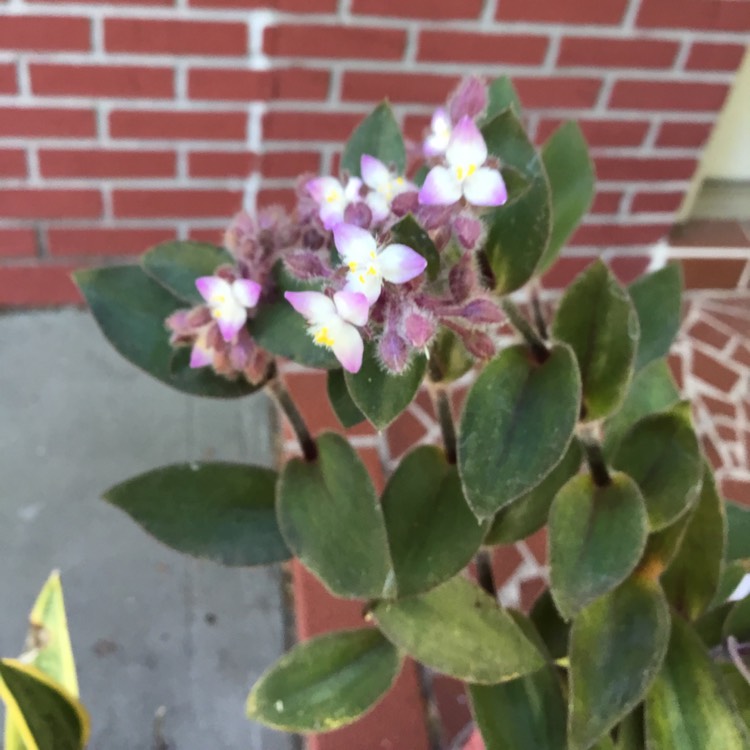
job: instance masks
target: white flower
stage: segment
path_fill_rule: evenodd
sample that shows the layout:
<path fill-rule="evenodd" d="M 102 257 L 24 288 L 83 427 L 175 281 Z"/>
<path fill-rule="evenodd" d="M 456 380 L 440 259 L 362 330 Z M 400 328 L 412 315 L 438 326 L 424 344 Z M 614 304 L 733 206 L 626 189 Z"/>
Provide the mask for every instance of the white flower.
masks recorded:
<path fill-rule="evenodd" d="M 362 182 L 359 178 L 350 178 L 344 186 L 338 179 L 331 177 L 320 177 L 306 182 L 306 187 L 311 196 L 319 206 L 319 216 L 325 228 L 330 229 L 343 220 L 346 209 L 349 205 L 358 201 Z"/>
<path fill-rule="evenodd" d="M 389 215 L 392 201 L 398 195 L 415 187 L 403 177 L 395 175 L 389 170 L 385 164 L 376 158 L 368 155 L 362 155 L 360 168 L 364 184 L 371 189 L 365 199 L 372 212 L 374 222 L 381 222 Z"/>
<path fill-rule="evenodd" d="M 246 322 L 247 318 L 247 309 L 256 307 L 261 291 L 261 286 L 252 280 L 238 279 L 231 283 L 218 276 L 207 276 L 198 278 L 195 283 L 197 289 L 208 305 L 212 316 L 217 322 L 223 339 L 227 342 L 232 342 Z"/>
<path fill-rule="evenodd" d="M 439 108 L 434 112 L 431 122 L 431 132 L 424 141 L 423 148 L 423 152 L 427 158 L 442 156 L 446 151 L 450 142 L 452 131 L 452 125 L 450 117 L 447 111 L 443 108 Z"/>

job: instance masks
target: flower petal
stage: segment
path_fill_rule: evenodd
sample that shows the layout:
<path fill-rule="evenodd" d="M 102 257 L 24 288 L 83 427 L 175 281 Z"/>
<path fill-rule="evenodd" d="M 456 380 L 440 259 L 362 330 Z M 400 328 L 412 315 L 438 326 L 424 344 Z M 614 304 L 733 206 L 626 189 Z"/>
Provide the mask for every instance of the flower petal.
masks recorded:
<path fill-rule="evenodd" d="M 467 171 L 472 165 L 476 169 L 480 167 L 485 163 L 488 154 L 486 145 L 483 136 L 472 119 L 465 115 L 453 129 L 450 143 L 446 151 L 446 161 L 453 167 L 462 167 Z"/>
<path fill-rule="evenodd" d="M 310 323 L 322 323 L 328 321 L 331 317 L 336 315 L 335 307 L 333 301 L 323 294 L 319 292 L 308 291 L 306 292 L 285 292 L 284 296 L 290 303 L 296 311 L 303 315 Z"/>
<path fill-rule="evenodd" d="M 212 306 L 224 304 L 227 300 L 232 298 L 232 290 L 230 284 L 224 279 L 217 276 L 204 276 L 196 279 L 195 284 L 200 295 Z"/>
<path fill-rule="evenodd" d="M 343 221 L 345 207 L 343 201 L 339 202 L 322 204 L 319 210 L 319 217 L 325 229 L 330 230 L 332 229 Z"/>
<path fill-rule="evenodd" d="M 205 344 L 205 336 L 199 336 L 192 348 L 189 364 L 190 367 L 195 369 L 207 366 L 211 364 L 213 360 L 213 352 Z"/>
<path fill-rule="evenodd" d="M 356 327 L 339 319 L 338 324 L 332 327 L 330 334 L 333 340 L 332 351 L 342 365 L 344 369 L 351 373 L 355 373 L 360 370 L 362 363 L 364 346 L 362 338 Z"/>
<path fill-rule="evenodd" d="M 410 247 L 402 244 L 391 244 L 384 248 L 378 257 L 382 276 L 386 280 L 397 284 L 404 283 L 414 278 L 423 272 L 427 265 L 426 259 Z"/>
<path fill-rule="evenodd" d="M 383 162 L 372 156 L 366 154 L 361 156 L 360 170 L 364 183 L 369 187 L 375 190 L 380 190 L 386 188 L 391 179 L 391 175 L 389 170 Z"/>
<path fill-rule="evenodd" d="M 245 308 L 253 308 L 257 305 L 260 295 L 262 289 L 261 285 L 254 281 L 245 279 L 239 279 L 233 282 L 232 287 L 235 299 Z"/>
<path fill-rule="evenodd" d="M 369 312 L 369 306 L 367 298 L 364 294 L 347 290 L 343 290 L 334 294 L 333 300 L 338 314 L 343 320 L 358 326 L 363 326 L 367 323 Z"/>
<path fill-rule="evenodd" d="M 390 212 L 390 206 L 386 198 L 382 194 L 375 192 L 371 192 L 366 196 L 365 201 L 371 211 L 373 220 L 375 223 L 380 222 L 387 218 Z"/>
<path fill-rule="evenodd" d="M 438 166 L 430 170 L 419 193 L 419 202 L 423 205 L 451 205 L 459 200 L 462 195 L 462 189 L 453 172 L 442 166 Z"/>
<path fill-rule="evenodd" d="M 213 309 L 213 314 L 218 324 L 221 335 L 225 342 L 231 343 L 236 339 L 237 335 L 244 326 L 247 320 L 247 314 L 245 308 L 233 300 L 232 302 Z"/>
<path fill-rule="evenodd" d="M 354 177 L 350 177 L 347 183 L 344 192 L 344 194 L 347 204 L 358 200 L 363 183 L 361 179 Z"/>
<path fill-rule="evenodd" d="M 430 157 L 434 157 L 444 154 L 449 144 L 451 135 L 452 125 L 450 118 L 445 108 L 438 108 L 433 114 L 431 122 L 431 132 L 424 141 L 423 148 L 425 156 Z"/>
<path fill-rule="evenodd" d="M 380 296 L 382 288 L 382 277 L 379 273 L 373 274 L 367 273 L 364 271 L 350 272 L 347 275 L 347 281 L 345 285 L 344 290 L 351 293 L 357 293 L 363 295 L 366 299 L 369 305 L 374 304 Z"/>
<path fill-rule="evenodd" d="M 340 223 L 333 230 L 335 246 L 345 262 L 366 263 L 372 259 L 377 247 L 375 240 L 369 231 L 353 225 Z"/>
<path fill-rule="evenodd" d="M 329 176 L 314 178 L 307 182 L 305 186 L 311 196 L 317 203 L 322 204 L 326 202 L 326 198 L 337 193 L 343 197 L 344 190 L 340 182 L 336 178 Z"/>
<path fill-rule="evenodd" d="M 508 198 L 507 189 L 501 174 L 498 170 L 485 167 L 479 169 L 470 177 L 466 179 L 463 185 L 463 192 L 468 202 L 473 205 L 480 206 L 499 206 L 505 204 Z"/>

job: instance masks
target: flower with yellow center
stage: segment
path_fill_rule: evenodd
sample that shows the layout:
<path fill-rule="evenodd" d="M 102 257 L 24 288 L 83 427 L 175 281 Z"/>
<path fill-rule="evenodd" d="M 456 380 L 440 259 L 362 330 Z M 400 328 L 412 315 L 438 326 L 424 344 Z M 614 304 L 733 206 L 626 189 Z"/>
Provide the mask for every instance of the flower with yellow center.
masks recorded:
<path fill-rule="evenodd" d="M 362 181 L 358 178 L 349 178 L 345 185 L 335 178 L 331 177 L 322 177 L 311 180 L 306 183 L 306 188 L 319 207 L 319 216 L 325 229 L 331 229 L 343 220 L 346 209 L 349 205 L 359 200 Z"/>
<path fill-rule="evenodd" d="M 198 291 L 208 305 L 212 316 L 217 322 L 223 339 L 227 342 L 232 342 L 246 322 L 247 318 L 247 309 L 256 307 L 261 291 L 261 286 L 255 281 L 244 279 L 238 279 L 231 283 L 219 276 L 208 276 L 198 278 L 195 283 Z"/>
<path fill-rule="evenodd" d="M 360 165 L 363 182 L 370 190 L 365 199 L 372 212 L 374 222 L 381 222 L 389 215 L 392 201 L 398 195 L 411 189 L 416 189 L 402 176 L 394 175 L 383 162 L 369 155 L 362 155 Z"/>

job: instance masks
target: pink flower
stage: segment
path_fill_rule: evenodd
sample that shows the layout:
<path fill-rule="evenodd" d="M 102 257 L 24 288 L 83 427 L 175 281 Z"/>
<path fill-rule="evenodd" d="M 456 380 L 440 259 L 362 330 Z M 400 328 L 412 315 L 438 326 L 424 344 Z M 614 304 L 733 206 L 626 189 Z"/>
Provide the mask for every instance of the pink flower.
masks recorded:
<path fill-rule="evenodd" d="M 434 112 L 431 122 L 431 131 L 425 140 L 423 146 L 424 155 L 428 158 L 442 156 L 446 151 L 450 142 L 452 131 L 452 123 L 448 112 L 443 108 L 439 108 Z"/>
<path fill-rule="evenodd" d="M 200 294 L 208 304 L 212 317 L 217 321 L 223 340 L 231 343 L 245 324 L 247 319 L 247 310 L 256 306 L 261 292 L 261 286 L 256 282 L 244 279 L 240 279 L 230 282 L 218 276 L 208 276 L 198 278 L 195 283 Z"/>
<path fill-rule="evenodd" d="M 415 188 L 404 177 L 393 174 L 384 163 L 374 157 L 364 154 L 361 158 L 361 172 L 363 181 L 370 190 L 365 200 L 371 211 L 375 222 L 383 221 L 389 215 L 392 201 L 398 195 Z"/>
<path fill-rule="evenodd" d="M 362 182 L 359 178 L 350 178 L 344 186 L 340 181 L 333 177 L 321 177 L 306 182 L 306 188 L 319 207 L 319 216 L 325 228 L 330 230 L 337 224 L 343 221 L 346 209 L 349 205 L 358 201 Z"/>
<path fill-rule="evenodd" d="M 316 344 L 331 349 L 346 371 L 357 373 L 361 367 L 364 347 L 362 338 L 357 328 L 366 324 L 369 310 L 368 302 L 364 295 L 349 291 L 341 291 L 334 294 L 333 301 L 323 293 L 309 291 L 307 292 L 286 292 L 284 296 L 297 311 L 305 317 L 308 323 L 308 331 Z"/>
<path fill-rule="evenodd" d="M 465 116 L 455 127 L 445 154 L 447 166 L 436 166 L 428 174 L 419 195 L 420 204 L 434 206 L 443 206 L 452 205 L 464 197 L 468 203 L 477 206 L 499 206 L 507 201 L 507 189 L 499 171 L 485 166 L 488 154 L 485 141 L 476 125 L 470 118 Z"/>
<path fill-rule="evenodd" d="M 402 244 L 392 244 L 379 249 L 371 233 L 354 225 L 340 224 L 334 229 L 334 241 L 337 249 L 348 268 L 346 288 L 351 291 L 362 293 L 371 305 L 379 298 L 384 280 L 392 283 L 399 284 L 409 281 L 423 272 L 427 264 L 426 260 L 414 250 Z"/>

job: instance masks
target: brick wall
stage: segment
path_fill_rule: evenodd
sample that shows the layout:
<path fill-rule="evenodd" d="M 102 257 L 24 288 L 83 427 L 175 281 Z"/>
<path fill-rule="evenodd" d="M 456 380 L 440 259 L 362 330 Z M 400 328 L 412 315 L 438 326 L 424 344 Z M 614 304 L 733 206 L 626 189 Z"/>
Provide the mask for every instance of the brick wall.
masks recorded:
<path fill-rule="evenodd" d="M 744 51 L 750 26 L 749 0 L 290 0 L 119 0 L 115 1 L 7 0 L 0 2 L 0 305 L 39 305 L 76 301 L 67 273 L 71 267 L 123 258 L 171 236 L 217 239 L 226 219 L 243 204 L 289 201 L 293 175 L 302 170 L 331 170 L 342 141 L 375 100 L 389 95 L 410 136 L 418 136 L 430 112 L 464 73 L 512 74 L 527 108 L 532 132 L 542 140 L 561 118 L 579 118 L 594 151 L 600 182 L 594 210 L 574 240 L 574 256 L 606 251 L 630 257 L 620 263 L 626 276 L 643 269 L 643 249 L 666 234 Z M 562 285 L 581 263 L 573 256 L 550 275 L 548 285 Z M 714 284 L 695 272 L 697 286 Z"/>

